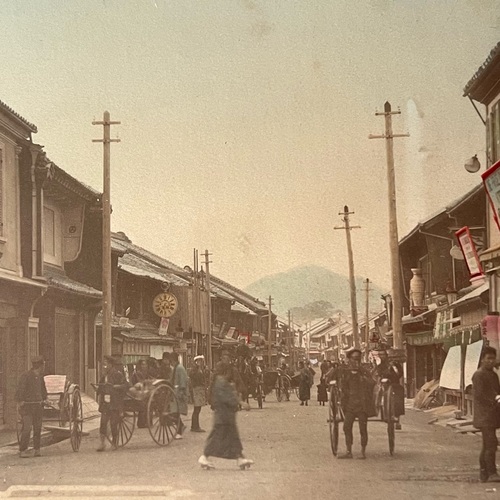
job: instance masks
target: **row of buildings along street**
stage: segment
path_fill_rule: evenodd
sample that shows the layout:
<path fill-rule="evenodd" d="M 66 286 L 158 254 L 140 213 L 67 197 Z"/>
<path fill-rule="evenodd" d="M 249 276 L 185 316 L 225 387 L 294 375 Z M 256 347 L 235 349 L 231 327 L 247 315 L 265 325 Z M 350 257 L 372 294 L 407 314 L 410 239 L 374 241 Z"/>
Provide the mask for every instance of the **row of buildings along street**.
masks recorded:
<path fill-rule="evenodd" d="M 101 281 L 102 221 L 101 194 L 68 174 L 56 161 L 58 151 L 46 151 L 36 141 L 37 127 L 0 101 L 0 425 L 7 429 L 15 424 L 15 388 L 20 373 L 26 370 L 33 355 L 44 356 L 48 373 L 65 374 L 91 396 L 102 358 Z M 274 366 L 285 356 L 293 366 L 301 358 L 338 360 L 353 343 L 352 323 L 345 317 L 325 319 L 304 329 L 273 313 L 267 299 L 254 297 L 209 273 L 197 253 L 179 265 L 171 262 L 168 255 L 156 255 L 127 237 L 126 232 L 114 232 L 111 239 L 112 259 L 112 352 L 130 366 L 143 357 L 161 358 L 164 352 L 177 351 L 188 365 L 196 354 L 212 352 L 215 362 L 221 346 L 236 345 L 242 339 Z M 426 384 L 441 377 L 442 396 L 468 414 L 471 410 L 470 377 L 477 365 L 480 346 L 485 338 L 498 347 L 500 233 L 497 216 L 498 200 L 491 198 L 494 186 L 485 191 L 477 168 L 471 175 L 477 175 L 477 186 L 451 203 L 443 197 L 443 209 L 425 219 L 399 241 L 404 308 L 401 312 L 406 354 L 406 396 L 412 398 Z M 485 118 L 487 169 L 500 159 L 500 43 L 466 86 L 464 94 Z M 393 309 L 389 290 L 377 314 L 359 322 L 366 348 L 375 349 L 380 342 L 392 345 Z M 178 298 L 177 312 L 162 325 L 152 306 L 155 297 L 167 289 Z M 486 316 L 489 328 L 481 328 Z M 211 331 L 212 345 L 207 344 Z"/>

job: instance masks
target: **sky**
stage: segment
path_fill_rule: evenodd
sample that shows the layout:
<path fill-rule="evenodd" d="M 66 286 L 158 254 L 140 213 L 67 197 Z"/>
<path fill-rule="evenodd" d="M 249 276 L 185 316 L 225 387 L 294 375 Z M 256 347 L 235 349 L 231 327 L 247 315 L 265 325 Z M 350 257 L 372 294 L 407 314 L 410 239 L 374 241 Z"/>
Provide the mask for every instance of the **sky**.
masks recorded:
<path fill-rule="evenodd" d="M 211 251 L 213 273 L 242 288 L 258 278 L 302 265 L 319 265 L 347 275 L 345 235 L 333 228 L 342 223 L 338 214 L 346 203 L 353 212 L 352 223 L 362 227 L 352 232 L 356 273 L 383 287 L 390 287 L 387 188 L 384 140 L 368 140 L 368 134 L 383 134 L 383 117 L 375 116 L 387 100 L 402 113 L 394 117 L 394 133 L 411 133 L 409 138 L 395 139 L 395 151 L 399 236 L 403 236 L 421 220 L 478 184 L 481 177 L 465 172 L 463 162 L 477 153 L 484 166 L 485 134 L 482 123 L 462 90 L 500 38 L 500 0 L 211 0 L 207 2 L 196 0 L 0 0 L 0 63 L 0 99 L 39 127 L 33 141 L 44 145 L 50 159 L 83 182 L 102 190 L 102 145 L 91 141 L 102 136 L 102 128 L 91 125 L 106 110 L 122 124 L 113 127 L 112 136 L 122 141 L 111 146 L 113 230 L 125 232 L 132 241 L 183 266 L 191 265 L 193 248 Z"/>

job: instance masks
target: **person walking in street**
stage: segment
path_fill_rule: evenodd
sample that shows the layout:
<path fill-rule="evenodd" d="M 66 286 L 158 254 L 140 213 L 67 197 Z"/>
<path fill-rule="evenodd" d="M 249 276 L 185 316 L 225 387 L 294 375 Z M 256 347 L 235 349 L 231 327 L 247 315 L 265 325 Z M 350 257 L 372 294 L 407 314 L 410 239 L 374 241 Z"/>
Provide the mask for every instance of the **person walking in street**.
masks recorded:
<path fill-rule="evenodd" d="M 206 391 L 207 387 L 206 374 L 204 368 L 204 355 L 199 355 L 194 358 L 195 365 L 189 372 L 190 385 L 192 392 L 192 396 L 194 407 L 191 422 L 191 432 L 206 432 L 200 427 L 199 418 L 202 406 L 206 406 Z"/>
<path fill-rule="evenodd" d="M 19 407 L 19 412 L 22 419 L 22 425 L 19 449 L 19 456 L 22 458 L 27 458 L 31 456 L 28 451 L 28 447 L 32 428 L 33 428 L 33 435 L 34 457 L 40 457 L 41 435 L 43 416 L 43 405 L 47 398 L 47 392 L 44 379 L 44 361 L 42 357 L 36 356 L 31 360 L 32 368 L 21 375 L 17 388 L 16 397 Z"/>
<path fill-rule="evenodd" d="M 310 398 L 310 390 L 312 383 L 311 384 L 312 379 L 311 374 L 308 368 L 303 361 L 299 361 L 299 398 L 301 402 L 300 405 L 303 406 L 308 406 L 308 402 Z"/>
<path fill-rule="evenodd" d="M 500 482 L 500 475 L 498 475 L 496 465 L 496 452 L 498 443 L 496 433 L 496 429 L 500 427 L 500 384 L 498 376 L 494 369 L 496 362 L 496 350 L 491 347 L 485 347 L 482 351 L 480 359 L 480 368 L 474 373 L 472 378 L 473 396 L 473 425 L 482 431 L 482 447 L 479 459 L 480 465 L 480 482 Z"/>
<path fill-rule="evenodd" d="M 214 425 L 207 439 L 204 450 L 198 461 L 201 466 L 206 469 L 214 468 L 214 464 L 210 461 L 210 457 L 214 457 L 237 460 L 237 465 L 242 469 L 250 466 L 254 462 L 244 457 L 243 450 L 236 423 L 236 414 L 241 405 L 247 412 L 251 407 L 245 402 L 241 401 L 236 386 L 235 371 L 230 363 L 219 363 L 216 368 L 210 400 L 211 406 L 214 411 Z"/>
<path fill-rule="evenodd" d="M 172 376 L 172 369 L 171 354 L 173 353 L 164 352 L 162 356 L 162 360 L 159 369 L 158 378 L 161 379 L 165 380 L 170 381 Z"/>
<path fill-rule="evenodd" d="M 328 402 L 328 387 L 326 377 L 330 367 L 329 363 L 324 359 L 320 366 L 320 382 L 317 386 L 317 397 L 319 404 L 325 406 L 325 403 Z"/>
<path fill-rule="evenodd" d="M 343 370 L 341 381 L 341 405 L 344 412 L 344 430 L 346 445 L 346 453 L 338 457 L 341 459 L 349 459 L 353 458 L 352 452 L 353 438 L 353 425 L 356 418 L 358 419 L 361 439 L 361 458 L 366 459 L 366 447 L 368 443 L 368 433 L 367 424 L 369 416 L 374 416 L 375 412 L 373 396 L 374 382 L 370 375 L 362 369 L 361 364 L 362 352 L 358 349 L 353 349 L 347 353 L 349 363 L 348 368 Z"/>
<path fill-rule="evenodd" d="M 118 446 L 118 430 L 120 418 L 120 414 L 123 410 L 125 394 L 129 386 L 123 373 L 119 369 L 120 361 L 110 356 L 105 356 L 103 366 L 103 375 L 100 379 L 97 392 L 99 407 L 99 412 L 101 413 L 100 426 L 100 444 L 96 451 L 101 452 L 105 451 L 106 447 L 107 431 L 108 424 L 110 425 L 112 438 L 112 450 L 116 450 Z"/>
<path fill-rule="evenodd" d="M 182 420 L 182 415 L 187 415 L 188 411 L 188 376 L 184 366 L 180 363 L 178 354 L 174 352 L 170 354 L 170 362 L 172 366 L 171 382 L 176 396 L 177 402 L 172 405 L 172 412 L 178 419 L 179 423 L 175 437 L 178 440 L 182 439 L 185 426 Z"/>

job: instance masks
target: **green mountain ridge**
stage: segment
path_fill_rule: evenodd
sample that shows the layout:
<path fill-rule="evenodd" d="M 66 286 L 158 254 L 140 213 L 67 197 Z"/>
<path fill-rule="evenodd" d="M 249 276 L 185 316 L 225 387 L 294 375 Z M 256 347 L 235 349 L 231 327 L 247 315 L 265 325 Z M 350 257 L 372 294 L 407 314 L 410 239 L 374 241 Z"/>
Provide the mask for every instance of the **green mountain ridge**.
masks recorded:
<path fill-rule="evenodd" d="M 349 281 L 348 277 L 325 268 L 318 266 L 299 266 L 288 271 L 267 276 L 256 281 L 245 288 L 246 292 L 266 302 L 269 295 L 273 296 L 273 311 L 285 318 L 289 309 L 303 307 L 314 302 L 323 301 L 331 302 L 334 310 L 350 312 L 350 302 Z M 367 278 L 356 277 L 356 282 L 358 309 L 358 314 L 364 309 L 365 297 L 364 289 L 366 285 L 362 282 Z M 380 298 L 381 294 L 388 293 L 375 284 L 371 283 L 370 303 L 370 309 L 377 309 L 376 304 L 382 305 Z"/>

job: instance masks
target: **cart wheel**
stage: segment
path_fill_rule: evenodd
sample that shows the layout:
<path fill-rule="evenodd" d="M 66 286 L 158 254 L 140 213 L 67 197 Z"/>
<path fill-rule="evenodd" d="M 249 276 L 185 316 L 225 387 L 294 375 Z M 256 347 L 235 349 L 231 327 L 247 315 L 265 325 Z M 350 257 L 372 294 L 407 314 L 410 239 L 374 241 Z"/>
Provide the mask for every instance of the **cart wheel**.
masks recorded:
<path fill-rule="evenodd" d="M 66 390 L 61 396 L 59 400 L 59 427 L 66 427 L 68 423 L 70 423 L 71 416 L 70 413 L 71 399 L 71 395 Z"/>
<path fill-rule="evenodd" d="M 337 456 L 338 449 L 339 433 L 339 416 L 338 399 L 338 395 L 336 390 L 333 386 L 330 391 L 329 412 L 329 420 L 330 439 L 331 449 L 334 456 Z"/>
<path fill-rule="evenodd" d="M 178 408 L 177 400 L 173 390 L 168 384 L 160 384 L 151 392 L 147 405 L 147 419 L 149 431 L 151 436 L 156 443 L 161 446 L 166 446 L 173 440 L 181 423 L 179 414 L 172 411 Z"/>
<path fill-rule="evenodd" d="M 117 442 L 113 443 L 113 440 L 111 428 L 111 423 L 109 420 L 107 427 L 107 431 L 106 435 L 108 440 L 111 444 L 115 444 L 118 447 L 122 447 L 126 445 L 130 440 L 134 431 L 135 427 L 136 419 L 136 413 L 132 411 L 125 410 L 119 414 L 120 416 L 118 424 L 118 429 Z"/>
<path fill-rule="evenodd" d="M 259 410 L 263 408 L 263 392 L 262 385 L 260 384 L 258 384 L 257 393 L 257 398 Z"/>
<path fill-rule="evenodd" d="M 279 383 L 279 381 L 276 382 L 275 391 L 276 397 L 278 402 L 281 402 L 283 398 L 281 389 Z"/>
<path fill-rule="evenodd" d="M 390 455 L 393 456 L 395 447 L 395 420 L 394 397 L 393 393 L 392 388 L 389 387 L 385 392 L 385 399 L 384 403 L 385 413 L 387 423 L 387 427 L 389 448 Z"/>
<path fill-rule="evenodd" d="M 70 435 L 70 439 L 72 448 L 75 452 L 79 450 L 82 438 L 83 426 L 83 410 L 81 396 L 79 388 L 75 388 L 71 396 L 69 414 Z"/>

